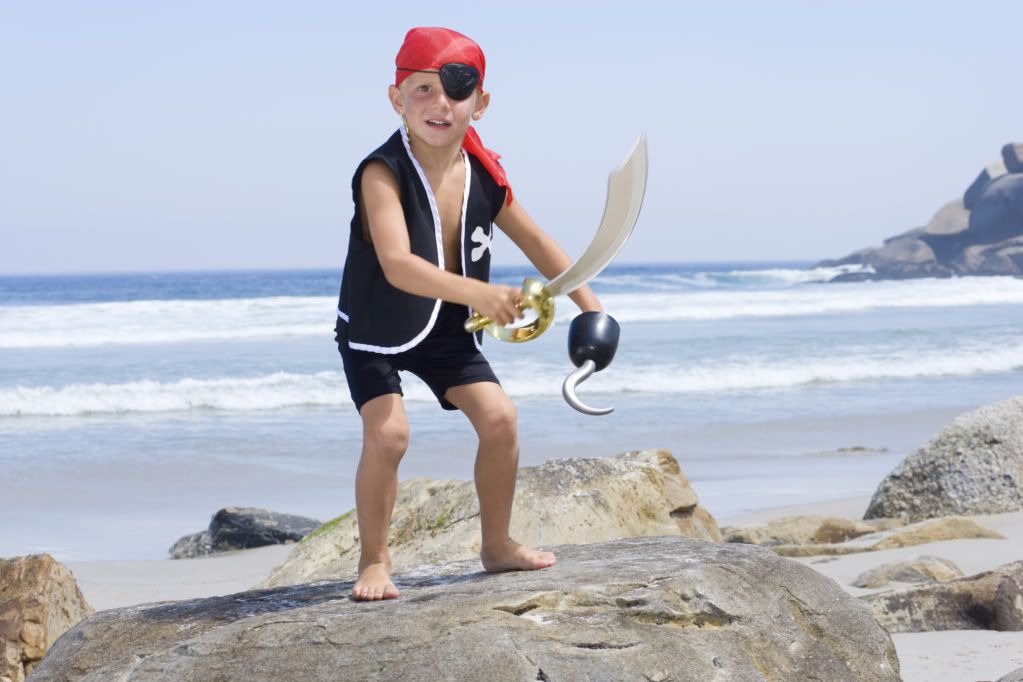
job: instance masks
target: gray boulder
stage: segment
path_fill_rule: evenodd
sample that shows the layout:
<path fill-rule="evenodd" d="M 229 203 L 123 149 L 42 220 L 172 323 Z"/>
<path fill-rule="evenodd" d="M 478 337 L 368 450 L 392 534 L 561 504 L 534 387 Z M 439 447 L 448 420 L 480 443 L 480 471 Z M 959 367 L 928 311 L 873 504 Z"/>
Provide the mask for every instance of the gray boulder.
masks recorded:
<path fill-rule="evenodd" d="M 932 249 L 920 239 L 924 231 L 921 227 L 885 240 L 880 248 L 869 253 L 865 258 L 865 264 L 884 269 L 898 263 L 920 265 L 928 265 L 936 263 L 935 255 Z"/>
<path fill-rule="evenodd" d="M 969 227 L 969 218 L 970 212 L 966 210 L 961 199 L 956 199 L 945 204 L 931 219 L 924 228 L 923 233 L 931 235 L 947 235 L 961 233 Z"/>
<path fill-rule="evenodd" d="M 1023 144 L 1018 144 L 1010 143 L 1003 146 L 1001 150 L 1003 162 L 1008 172 L 1013 173 L 1023 173 Z"/>
<path fill-rule="evenodd" d="M 1023 273 L 1023 235 L 991 245 L 979 245 L 966 247 L 955 260 L 954 267 L 961 271 L 984 275 L 1018 276 Z"/>
<path fill-rule="evenodd" d="M 905 233 L 886 239 L 881 247 L 864 249 L 838 261 L 822 261 L 817 267 L 831 267 L 855 264 L 865 266 L 867 270 L 844 273 L 832 278 L 833 282 L 870 280 L 875 279 L 903 279 L 925 277 L 948 277 L 953 274 L 952 270 L 940 262 L 931 243 L 934 237 L 925 233 L 927 228 L 916 228 Z M 942 234 L 941 239 L 947 239 L 947 235 Z"/>
<path fill-rule="evenodd" d="M 827 555 L 834 556 L 865 552 L 874 552 L 954 539 L 991 539 L 1006 540 L 1004 536 L 978 524 L 970 518 L 959 516 L 952 516 L 934 519 L 930 519 L 907 525 L 867 534 L 841 542 L 814 544 L 792 544 L 772 545 L 771 549 L 782 556 L 799 557 Z"/>
<path fill-rule="evenodd" d="M 972 576 L 936 583 L 867 595 L 860 598 L 870 605 L 877 621 L 890 632 L 923 632 L 928 631 L 978 629 L 1005 631 L 1023 631 L 1023 561 L 1018 561 Z"/>
<path fill-rule="evenodd" d="M 63 633 L 94 612 L 83 596 L 72 573 L 48 554 L 37 554 L 0 560 L 0 682 L 23 682 L 44 657 L 47 651 Z"/>
<path fill-rule="evenodd" d="M 184 536 L 174 543 L 169 550 L 170 558 L 175 559 L 183 559 L 201 557 L 213 553 L 212 543 L 208 529 Z"/>
<path fill-rule="evenodd" d="M 1023 173 L 1005 174 L 991 181 L 986 187 L 970 213 L 968 233 L 973 244 L 993 244 L 1019 235 L 1023 226 Z"/>
<path fill-rule="evenodd" d="M 1023 682 L 1023 668 L 1019 668 L 999 678 L 996 682 Z"/>
<path fill-rule="evenodd" d="M 944 235 L 961 233 L 969 227 L 969 211 L 965 209 L 961 199 L 956 199 L 947 203 L 938 210 L 925 227 L 923 233 L 933 235 Z"/>
<path fill-rule="evenodd" d="M 321 525 L 320 521 L 304 517 L 255 508 L 225 507 L 213 515 L 209 529 L 182 537 L 169 550 L 172 559 L 177 559 L 205 556 L 213 553 L 296 542 Z"/>
<path fill-rule="evenodd" d="M 1009 172 L 1005 164 L 1002 160 L 998 160 L 985 167 L 974 181 L 963 194 L 963 202 L 966 209 L 972 210 L 991 181 Z"/>
<path fill-rule="evenodd" d="M 841 543 L 858 537 L 904 525 L 899 519 L 889 519 L 866 521 L 858 521 L 832 516 L 803 515 L 783 517 L 759 524 L 721 528 L 724 542 L 732 542 L 754 544 L 771 547 L 785 545 Z"/>
<path fill-rule="evenodd" d="M 935 438 L 902 461 L 881 483 L 874 494 L 864 515 L 864 519 L 898 517 L 913 521 L 949 515 L 975 515 L 1023 510 L 1023 397 L 1014 397 L 959 416 Z"/>
<path fill-rule="evenodd" d="M 137 682 L 160 680 L 485 680 L 492 682 L 535 680 L 797 680 L 862 681 L 899 679 L 899 662 L 889 634 L 874 621 L 867 606 L 843 592 L 837 584 L 802 565 L 755 546 L 703 542 L 675 536 L 634 538 L 599 544 L 556 547 L 559 563 L 543 571 L 490 574 L 475 572 L 476 561 L 433 566 L 417 576 L 399 577 L 400 599 L 363 604 L 348 600 L 352 581 L 290 586 L 206 599 L 148 605 L 99 612 L 63 636 L 36 671 L 34 682 L 128 679 Z"/>
<path fill-rule="evenodd" d="M 942 581 L 962 577 L 963 573 L 954 562 L 939 557 L 929 556 L 917 556 L 904 561 L 884 564 L 859 574 L 851 583 L 852 586 L 871 589 L 883 587 L 892 581 L 912 583 Z"/>

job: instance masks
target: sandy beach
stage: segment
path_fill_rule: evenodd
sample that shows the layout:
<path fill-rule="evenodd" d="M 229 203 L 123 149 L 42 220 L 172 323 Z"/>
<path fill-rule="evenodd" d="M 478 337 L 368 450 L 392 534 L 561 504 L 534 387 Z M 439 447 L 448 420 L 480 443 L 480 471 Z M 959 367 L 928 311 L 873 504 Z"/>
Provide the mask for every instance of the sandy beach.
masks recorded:
<path fill-rule="evenodd" d="M 5 472 L 4 502 L 0 507 L 0 525 L 7 529 L 0 539 L 0 557 L 46 552 L 63 563 L 132 560 L 161 562 L 176 539 L 204 528 L 217 510 L 228 505 L 264 508 L 326 521 L 354 507 L 354 476 L 358 459 L 358 441 L 336 439 L 313 448 L 299 441 L 268 444 L 269 453 L 198 436 L 184 441 L 182 434 L 201 427 L 183 420 L 164 435 L 176 448 L 172 455 L 154 454 L 144 441 L 161 435 L 143 435 L 152 426 L 149 420 L 138 419 L 139 441 L 121 437 L 114 452 L 95 457 L 29 458 L 13 463 Z M 779 505 L 869 494 L 898 461 L 969 406 L 876 414 L 789 417 L 744 423 L 710 423 L 694 426 L 649 422 L 658 415 L 654 407 L 637 408 L 627 402 L 619 405 L 619 421 L 570 423 L 573 429 L 539 427 L 550 422 L 550 406 L 527 401 L 520 408 L 520 466 L 535 466 L 554 457 L 609 457 L 628 450 L 662 448 L 672 451 L 706 507 L 718 518 Z M 437 415 L 435 410 L 411 409 L 412 443 L 398 473 L 401 480 L 417 477 L 463 480 L 471 478 L 475 443 L 467 422 L 459 416 Z M 263 428 L 262 424 L 246 422 L 246 428 Z M 352 415 L 333 416 L 340 422 Z"/>
<path fill-rule="evenodd" d="M 903 679 L 907 682 L 953 682 L 994 680 L 1023 665 L 1023 632 L 1006 632 L 965 630 L 916 633 L 897 633 L 892 635 L 899 657 Z M 794 558 L 835 581 L 849 593 L 857 596 L 892 588 L 862 589 L 850 585 L 854 578 L 870 568 L 924 554 L 952 560 L 967 576 L 1023 558 L 1023 512 L 1000 514 L 971 516 L 976 522 L 1005 536 L 1006 540 L 978 539 L 943 541 L 903 548 L 831 557 L 806 557 Z M 840 499 L 823 503 L 772 508 L 728 519 L 718 519 L 722 525 L 754 524 L 792 515 L 832 515 L 850 519 L 861 519 L 869 501 L 869 496 Z"/>
<path fill-rule="evenodd" d="M 225 595 L 247 590 L 263 579 L 286 558 L 292 547 L 288 545 L 271 546 L 225 553 L 204 558 L 173 560 L 120 560 L 69 562 L 64 563 L 74 575 L 86 599 L 97 611 L 154 602 L 190 599 Z"/>

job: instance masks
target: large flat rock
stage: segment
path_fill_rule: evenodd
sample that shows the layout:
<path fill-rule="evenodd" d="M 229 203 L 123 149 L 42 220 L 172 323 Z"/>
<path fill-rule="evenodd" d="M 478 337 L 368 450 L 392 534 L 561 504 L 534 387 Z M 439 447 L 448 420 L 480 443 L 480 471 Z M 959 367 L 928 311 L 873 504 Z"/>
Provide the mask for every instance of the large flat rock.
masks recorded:
<path fill-rule="evenodd" d="M 517 541 L 532 545 L 585 544 L 627 537 L 678 534 L 697 539 L 719 541 L 721 536 L 715 520 L 702 506 L 674 457 L 666 450 L 629 451 L 613 457 L 552 459 L 538 466 L 519 469 L 510 532 Z M 418 478 L 400 483 L 388 539 L 396 573 L 426 565 L 479 556 L 481 535 L 478 499 L 473 482 Z M 356 514 L 352 510 L 305 536 L 285 561 L 259 588 L 350 577 L 356 574 L 360 551 Z"/>
<path fill-rule="evenodd" d="M 609 680 L 899 680 L 899 663 L 889 634 L 874 621 L 867 606 L 846 594 L 837 584 L 802 565 L 756 546 L 705 542 L 674 536 L 634 538 L 599 544 L 557 547 L 559 564 L 543 571 L 489 574 L 474 571 L 475 562 L 454 562 L 398 578 L 401 599 L 359 604 L 348 599 L 352 581 L 281 587 L 201 600 L 155 604 L 97 613 L 60 638 L 37 671 L 33 681 L 100 680 L 317 680 Z"/>

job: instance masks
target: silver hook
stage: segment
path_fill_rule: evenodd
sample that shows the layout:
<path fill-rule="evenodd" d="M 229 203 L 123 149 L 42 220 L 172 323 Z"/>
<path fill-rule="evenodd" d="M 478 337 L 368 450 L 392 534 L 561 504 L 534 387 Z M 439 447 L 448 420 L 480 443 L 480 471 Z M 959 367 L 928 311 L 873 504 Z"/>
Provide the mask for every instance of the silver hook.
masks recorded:
<path fill-rule="evenodd" d="M 596 363 L 592 360 L 585 360 L 582 365 L 568 375 L 563 384 L 563 396 L 570 405 L 577 410 L 585 414 L 596 416 L 609 414 L 613 412 L 615 408 L 594 408 L 586 405 L 576 396 L 576 388 L 578 384 L 587 379 L 593 374 L 596 368 Z"/>

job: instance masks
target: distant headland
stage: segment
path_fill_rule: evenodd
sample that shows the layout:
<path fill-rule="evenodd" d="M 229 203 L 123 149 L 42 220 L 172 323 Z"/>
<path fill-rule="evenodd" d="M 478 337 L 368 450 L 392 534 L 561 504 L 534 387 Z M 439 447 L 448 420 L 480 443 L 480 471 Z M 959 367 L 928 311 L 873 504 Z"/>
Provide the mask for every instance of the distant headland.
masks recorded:
<path fill-rule="evenodd" d="M 926 225 L 886 239 L 881 246 L 861 249 L 841 259 L 821 261 L 816 267 L 860 265 L 862 270 L 840 274 L 830 281 L 850 281 L 988 275 L 1023 276 L 1023 144 L 1010 143 L 1003 146 L 1000 159 L 986 166 L 961 197 L 950 201 L 940 208 Z"/>

